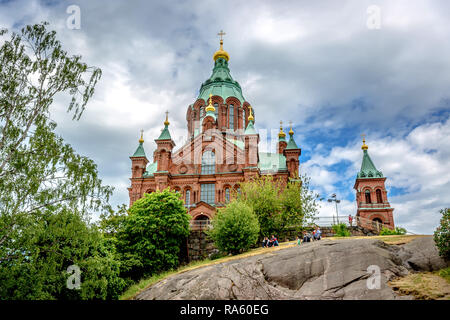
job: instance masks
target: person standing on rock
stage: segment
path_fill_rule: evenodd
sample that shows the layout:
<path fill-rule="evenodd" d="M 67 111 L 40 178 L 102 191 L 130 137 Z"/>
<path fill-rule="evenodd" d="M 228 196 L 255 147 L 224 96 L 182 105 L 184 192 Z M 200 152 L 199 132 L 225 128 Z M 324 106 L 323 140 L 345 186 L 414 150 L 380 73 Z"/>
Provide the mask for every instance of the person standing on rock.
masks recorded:
<path fill-rule="evenodd" d="M 349 214 L 349 218 L 348 216 L 350 226 L 352 226 L 352 222 L 353 218 L 352 218 L 351 214 Z"/>

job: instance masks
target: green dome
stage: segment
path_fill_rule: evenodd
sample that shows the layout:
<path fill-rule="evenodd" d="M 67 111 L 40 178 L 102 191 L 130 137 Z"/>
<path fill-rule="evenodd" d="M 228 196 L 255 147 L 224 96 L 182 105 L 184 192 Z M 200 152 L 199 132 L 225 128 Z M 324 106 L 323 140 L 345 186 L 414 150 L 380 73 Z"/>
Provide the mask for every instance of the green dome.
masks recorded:
<path fill-rule="evenodd" d="M 218 58 L 215 62 L 212 74 L 201 86 L 199 94 L 198 99 L 202 99 L 206 102 L 209 98 L 209 94 L 222 97 L 224 101 L 229 97 L 235 97 L 240 100 L 242 106 L 245 100 L 242 94 L 242 90 L 241 87 L 237 81 L 233 80 L 228 67 L 228 62 L 223 58 Z"/>

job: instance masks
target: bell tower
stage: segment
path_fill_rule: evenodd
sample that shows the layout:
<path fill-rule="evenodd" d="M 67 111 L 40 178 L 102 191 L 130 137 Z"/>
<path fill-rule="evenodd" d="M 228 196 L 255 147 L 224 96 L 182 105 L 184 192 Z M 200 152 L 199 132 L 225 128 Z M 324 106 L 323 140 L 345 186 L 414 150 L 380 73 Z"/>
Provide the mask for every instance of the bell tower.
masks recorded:
<path fill-rule="evenodd" d="M 363 144 L 361 149 L 363 150 L 363 158 L 360 171 L 357 175 L 354 187 L 356 191 L 357 213 L 357 217 L 360 217 L 362 226 L 372 228 L 370 224 L 377 225 L 373 222 L 378 222 L 383 224 L 389 228 L 394 229 L 393 209 L 390 205 L 385 186 L 386 177 L 383 176 L 382 172 L 377 170 L 373 162 L 368 153 L 368 147 L 365 143 L 365 138 L 363 138 Z"/>

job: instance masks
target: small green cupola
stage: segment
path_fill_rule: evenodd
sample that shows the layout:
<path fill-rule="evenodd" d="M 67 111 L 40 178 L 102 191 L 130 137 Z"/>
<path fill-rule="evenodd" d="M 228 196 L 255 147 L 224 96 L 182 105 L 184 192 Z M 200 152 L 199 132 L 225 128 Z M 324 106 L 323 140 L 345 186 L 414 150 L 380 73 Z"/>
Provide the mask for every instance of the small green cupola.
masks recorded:
<path fill-rule="evenodd" d="M 363 159 L 360 171 L 357 175 L 357 178 L 383 178 L 383 175 L 381 171 L 377 170 L 375 166 L 368 153 L 368 147 L 365 143 L 365 138 L 363 138 L 363 144 L 361 148 L 363 151 Z"/>
<path fill-rule="evenodd" d="M 292 128 L 292 121 L 290 124 L 290 129 L 289 133 L 290 137 L 289 141 L 285 149 L 286 150 L 290 150 L 299 149 L 299 148 L 296 143 L 293 137 L 294 133 L 293 129 Z"/>
<path fill-rule="evenodd" d="M 146 159 L 146 156 L 143 145 L 144 140 L 143 137 L 143 130 L 141 130 L 141 138 L 139 140 L 139 145 L 135 152 L 134 153 L 131 157 L 145 157 Z"/>
<path fill-rule="evenodd" d="M 244 134 L 246 135 L 257 134 L 257 133 L 254 127 L 254 118 L 252 112 L 252 108 L 249 104 L 249 111 L 248 124 L 246 129 L 245 130 Z"/>
<path fill-rule="evenodd" d="M 216 118 L 216 113 L 215 115 L 216 110 L 212 103 L 212 94 L 210 94 L 209 97 L 209 103 L 207 107 L 205 109 L 206 113 L 203 119 L 207 117 L 207 116 L 211 116 L 214 120 L 214 121 L 218 120 Z"/>
<path fill-rule="evenodd" d="M 207 101 L 209 95 L 218 96 L 222 97 L 224 101 L 229 97 L 235 97 L 240 100 L 242 105 L 246 99 L 243 96 L 240 84 L 232 78 L 228 67 L 229 55 L 223 48 L 223 38 L 220 41 L 220 49 L 216 51 L 213 57 L 215 64 L 211 76 L 201 86 L 198 98 Z M 221 31 L 219 34 L 221 36 L 225 34 Z"/>
<path fill-rule="evenodd" d="M 164 123 L 165 126 L 160 135 L 156 140 L 170 140 L 172 139 L 169 131 L 168 127 L 170 123 L 168 120 L 168 111 L 166 111 L 166 119 Z"/>

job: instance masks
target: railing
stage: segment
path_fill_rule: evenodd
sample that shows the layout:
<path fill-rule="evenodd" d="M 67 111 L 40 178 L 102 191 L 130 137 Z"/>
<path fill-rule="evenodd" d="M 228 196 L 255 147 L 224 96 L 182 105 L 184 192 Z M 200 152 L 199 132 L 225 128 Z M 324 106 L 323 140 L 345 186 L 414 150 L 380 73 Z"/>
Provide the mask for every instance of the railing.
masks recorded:
<path fill-rule="evenodd" d="M 190 229 L 193 230 L 205 230 L 211 228 L 211 221 L 209 220 L 194 220 L 190 221 Z"/>
<path fill-rule="evenodd" d="M 352 220 L 351 224 L 348 216 L 320 216 L 315 218 L 313 222 L 309 223 L 310 226 L 316 225 L 320 227 L 330 227 L 334 225 L 339 223 L 343 223 L 348 226 L 358 226 L 363 228 L 380 232 L 384 227 L 389 229 L 393 229 L 392 226 L 368 219 L 357 216 L 352 216 Z M 210 220 L 191 220 L 190 223 L 190 230 L 206 230 L 212 227 Z"/>
<path fill-rule="evenodd" d="M 377 232 L 381 231 L 383 227 L 390 229 L 393 229 L 393 227 L 387 224 L 385 224 L 365 218 L 357 216 L 352 216 L 352 220 L 351 224 L 348 216 L 320 216 L 315 218 L 313 222 L 310 223 L 310 225 L 317 225 L 321 227 L 330 227 L 334 225 L 339 223 L 343 223 L 348 226 L 357 226 L 365 228 L 371 230 L 376 230 Z"/>

